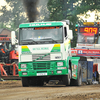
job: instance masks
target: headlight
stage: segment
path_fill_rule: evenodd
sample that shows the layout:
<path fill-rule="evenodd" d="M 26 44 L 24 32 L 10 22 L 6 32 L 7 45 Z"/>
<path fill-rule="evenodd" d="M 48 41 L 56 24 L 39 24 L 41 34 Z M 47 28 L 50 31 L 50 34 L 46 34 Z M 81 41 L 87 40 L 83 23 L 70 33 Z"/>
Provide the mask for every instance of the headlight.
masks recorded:
<path fill-rule="evenodd" d="M 57 66 L 63 66 L 63 62 L 57 62 Z"/>
<path fill-rule="evenodd" d="M 21 64 L 21 68 L 26 68 L 26 64 Z"/>

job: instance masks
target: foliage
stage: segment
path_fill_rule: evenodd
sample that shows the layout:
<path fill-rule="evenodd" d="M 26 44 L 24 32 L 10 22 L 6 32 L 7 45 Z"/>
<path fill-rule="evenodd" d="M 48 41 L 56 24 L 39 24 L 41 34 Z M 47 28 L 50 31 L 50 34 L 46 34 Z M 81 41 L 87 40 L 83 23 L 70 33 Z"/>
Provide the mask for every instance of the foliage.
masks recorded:
<path fill-rule="evenodd" d="M 61 20 L 66 19 L 70 20 L 71 24 L 70 27 L 73 31 L 75 37 L 75 25 L 76 23 L 80 23 L 84 20 L 81 19 L 80 21 L 77 15 L 81 14 L 85 14 L 88 10 L 92 11 L 95 10 L 100 11 L 100 0 L 39 0 L 39 4 L 38 7 L 40 10 L 40 14 L 38 19 L 36 20 L 39 21 L 45 20 L 49 20 L 53 21 L 53 20 L 57 21 Z M 15 30 L 18 28 L 19 24 L 25 22 L 23 23 L 28 22 L 28 18 L 26 17 L 25 16 L 25 11 L 23 3 L 23 0 L 4 0 L 7 2 L 7 6 L 3 6 L 1 10 L 0 9 L 0 13 L 2 13 L 2 15 L 0 15 L 0 20 L 1 20 L 0 24 L 0 28 L 6 28 L 12 30 L 10 31 Z M 72 46 L 75 46 L 76 42 L 76 37 L 72 40 L 75 41 Z M 8 11 L 8 7 L 9 5 L 9 9 Z M 46 3 L 48 2 L 48 4 Z M 48 17 L 49 15 L 49 19 Z M 47 4 L 47 7 L 46 5 Z"/>
<path fill-rule="evenodd" d="M 2 6 L 2 9 L 0 11 L 2 14 L 0 17 L 1 23 L 0 21 L 1 27 L 1 28 L 5 28 L 3 27 L 7 26 L 5 27 L 11 30 L 16 30 L 18 27 L 20 23 L 24 22 L 28 21 L 27 20 L 24 13 L 25 13 L 25 10 L 24 10 L 22 1 L 10 0 L 4 0 L 8 3 L 7 4 L 6 6 Z M 8 7 L 9 5 L 9 10 L 7 9 Z"/>
<path fill-rule="evenodd" d="M 37 19 L 37 21 L 48 21 L 49 19 L 48 20 L 49 16 L 49 12 L 47 8 L 47 6 L 48 0 L 39 0 L 38 8 L 39 10 L 39 15 Z"/>
<path fill-rule="evenodd" d="M 80 19 L 76 16 L 79 14 L 84 14 L 88 11 L 91 10 L 89 11 L 98 10 L 100 11 L 100 7 L 99 3 L 100 5 L 100 0 L 49 0 L 48 3 L 48 5 L 47 6 L 50 12 L 50 15 L 49 20 L 54 21 L 52 20 L 59 21 L 65 19 L 70 20 L 71 24 L 70 26 L 74 33 L 74 37 L 75 35 L 75 30 L 74 32 L 75 28 L 75 24 L 77 23 L 80 23 L 84 20 L 78 20 Z M 73 46 L 75 46 L 76 42 L 76 37 L 72 40 L 74 41 L 72 45 Z"/>

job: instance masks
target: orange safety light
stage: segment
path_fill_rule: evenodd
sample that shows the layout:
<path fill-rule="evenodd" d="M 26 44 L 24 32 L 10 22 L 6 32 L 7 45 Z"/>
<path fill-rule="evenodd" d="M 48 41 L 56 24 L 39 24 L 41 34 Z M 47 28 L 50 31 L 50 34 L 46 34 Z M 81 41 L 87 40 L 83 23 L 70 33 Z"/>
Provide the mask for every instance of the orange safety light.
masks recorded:
<path fill-rule="evenodd" d="M 18 69 L 18 71 L 21 71 L 21 69 Z"/>
<path fill-rule="evenodd" d="M 78 31 L 76 28 L 75 31 Z"/>
<path fill-rule="evenodd" d="M 100 24 L 100 22 L 97 22 L 97 24 Z"/>

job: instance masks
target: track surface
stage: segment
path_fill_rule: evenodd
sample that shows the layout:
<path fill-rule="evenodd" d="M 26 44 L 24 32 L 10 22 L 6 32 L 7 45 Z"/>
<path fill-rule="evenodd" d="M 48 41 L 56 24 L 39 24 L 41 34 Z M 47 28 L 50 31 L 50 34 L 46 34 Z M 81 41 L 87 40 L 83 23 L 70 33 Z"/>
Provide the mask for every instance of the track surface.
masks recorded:
<path fill-rule="evenodd" d="M 22 87 L 21 81 L 19 80 L 17 81 L 4 81 L 0 82 L 0 100 L 100 100 L 100 84 L 96 85 L 84 85 L 79 87 L 75 86 L 70 86 L 66 87 L 63 85 L 50 85 L 52 84 L 41 86 L 43 87 Z"/>

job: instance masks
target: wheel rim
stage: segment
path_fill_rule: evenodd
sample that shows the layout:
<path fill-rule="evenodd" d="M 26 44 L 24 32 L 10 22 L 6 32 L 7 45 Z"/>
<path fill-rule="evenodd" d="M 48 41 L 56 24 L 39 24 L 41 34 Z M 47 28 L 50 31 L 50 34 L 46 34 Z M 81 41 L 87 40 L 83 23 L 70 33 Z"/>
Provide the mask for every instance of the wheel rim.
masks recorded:
<path fill-rule="evenodd" d="M 71 70 L 69 68 L 69 77 L 71 80 Z"/>
<path fill-rule="evenodd" d="M 68 80 L 70 84 L 71 76 L 71 70 L 69 68 L 69 80 Z"/>

